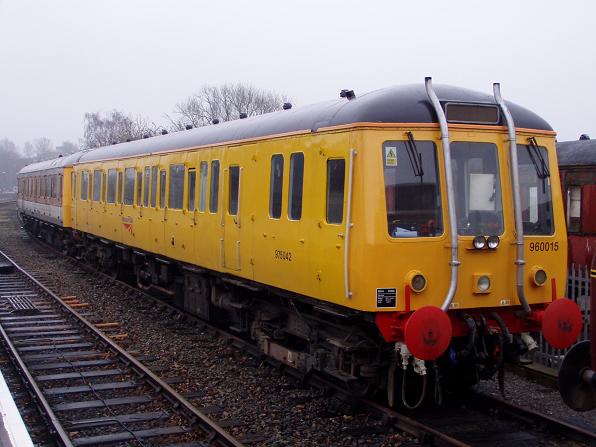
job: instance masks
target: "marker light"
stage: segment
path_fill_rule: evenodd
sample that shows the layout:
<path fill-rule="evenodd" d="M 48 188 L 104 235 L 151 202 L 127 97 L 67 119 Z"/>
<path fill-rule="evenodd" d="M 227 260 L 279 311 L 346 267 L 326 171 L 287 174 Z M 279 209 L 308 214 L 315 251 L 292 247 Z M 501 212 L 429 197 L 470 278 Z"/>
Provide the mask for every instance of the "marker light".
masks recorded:
<path fill-rule="evenodd" d="M 487 245 L 489 249 L 493 250 L 497 248 L 500 242 L 500 240 L 498 236 L 489 236 L 487 240 Z"/>
<path fill-rule="evenodd" d="M 411 288 L 416 292 L 421 292 L 426 286 L 426 280 L 424 276 L 422 274 L 418 273 L 413 276 L 411 280 Z"/>
<path fill-rule="evenodd" d="M 486 246 L 487 242 L 484 236 L 480 235 L 478 236 L 476 236 L 473 240 L 473 245 L 475 249 L 484 249 Z"/>
<path fill-rule="evenodd" d="M 547 275 L 545 271 L 541 268 L 535 267 L 533 270 L 533 278 L 535 285 L 540 286 L 542 286 L 546 283 L 547 279 Z"/>
<path fill-rule="evenodd" d="M 477 290 L 482 293 L 488 291 L 490 288 L 491 284 L 490 279 L 488 276 L 483 275 L 477 278 Z"/>

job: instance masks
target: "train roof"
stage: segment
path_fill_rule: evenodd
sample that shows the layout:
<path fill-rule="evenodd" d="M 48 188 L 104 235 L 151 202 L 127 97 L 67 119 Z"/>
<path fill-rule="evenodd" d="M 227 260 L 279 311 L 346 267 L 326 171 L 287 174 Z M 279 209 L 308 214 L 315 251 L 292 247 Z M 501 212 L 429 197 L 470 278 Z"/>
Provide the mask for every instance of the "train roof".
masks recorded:
<path fill-rule="evenodd" d="M 559 166 L 583 166 L 596 165 L 596 140 L 578 140 L 562 142 L 557 142 L 556 146 Z"/>
<path fill-rule="evenodd" d="M 85 151 L 79 151 L 72 154 L 64 156 L 49 160 L 33 163 L 26 166 L 19 171 L 18 174 L 22 174 L 53 169 L 59 168 L 63 168 L 67 166 L 71 166 L 75 163 L 79 161 L 80 158 Z"/>
<path fill-rule="evenodd" d="M 389 87 L 360 95 L 350 100 L 343 98 L 222 123 L 99 148 L 80 153 L 79 158 L 67 160 L 73 163 L 134 156 L 179 149 L 204 146 L 297 132 L 314 131 L 322 128 L 357 123 L 436 123 L 437 119 L 426 93 L 425 87 L 423 83 L 409 85 Z M 434 90 L 442 103 L 449 102 L 484 104 L 495 104 L 494 96 L 463 88 L 444 85 L 436 85 Z M 551 125 L 534 113 L 513 103 L 507 102 L 514 120 L 516 127 L 540 130 L 552 131 Z M 43 168 L 37 164 L 34 170 Z M 502 116 L 500 124 L 504 124 Z"/>

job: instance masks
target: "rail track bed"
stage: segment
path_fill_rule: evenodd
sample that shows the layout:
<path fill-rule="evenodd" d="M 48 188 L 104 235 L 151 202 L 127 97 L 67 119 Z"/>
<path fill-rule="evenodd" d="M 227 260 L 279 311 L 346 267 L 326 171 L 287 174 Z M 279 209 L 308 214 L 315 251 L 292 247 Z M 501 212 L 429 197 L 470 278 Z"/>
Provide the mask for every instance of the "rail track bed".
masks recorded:
<path fill-rule="evenodd" d="M 0 332 L 5 350 L 22 377 L 26 387 L 33 396 L 52 433 L 61 444 L 76 446 L 125 443 L 151 439 L 150 443 L 177 444 L 184 442 L 197 441 L 196 445 L 206 445 L 237 446 L 241 444 L 169 386 L 179 378 L 163 380 L 113 341 L 125 334 L 118 334 L 118 324 L 94 321 L 93 315 L 83 315 L 74 309 L 85 309 L 85 303 L 60 298 L 27 273 L 0 251 Z"/>
<path fill-rule="evenodd" d="M 151 353 L 157 360 L 145 357 L 144 363 L 152 363 L 154 371 L 172 366 L 202 392 L 187 396 L 189 400 L 219 420 L 245 443 L 270 446 L 309 445 L 354 445 L 387 446 L 391 445 L 484 446 L 505 445 L 594 445 L 596 439 L 593 428 L 581 429 L 487 396 L 473 395 L 462 397 L 442 407 L 420 412 L 398 412 L 373 401 L 353 399 L 340 388 L 315 375 L 304 377 L 272 360 L 264 359 L 250 343 L 183 312 L 151 295 L 99 273 L 72 259 L 66 259 L 35 243 L 13 226 L 14 236 L 8 244 L 19 251 L 33 251 L 44 260 L 43 267 L 22 255 L 23 261 L 34 266 L 31 271 L 44 284 L 64 296 L 79 291 L 80 296 L 90 296 L 88 309 L 112 322 L 117 316 L 126 323 L 127 332 L 140 352 Z M 61 264 L 66 273 L 54 274 L 48 263 Z M 454 396 L 446 396 L 444 400 L 449 401 Z"/>

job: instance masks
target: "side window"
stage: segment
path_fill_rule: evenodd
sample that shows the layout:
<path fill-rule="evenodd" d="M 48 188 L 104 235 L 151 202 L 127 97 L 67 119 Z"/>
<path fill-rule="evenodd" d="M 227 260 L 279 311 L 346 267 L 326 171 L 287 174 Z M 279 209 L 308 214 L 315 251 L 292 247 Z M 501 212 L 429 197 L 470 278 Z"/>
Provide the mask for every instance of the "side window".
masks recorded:
<path fill-rule="evenodd" d="M 101 187 L 102 171 L 98 170 L 94 170 L 93 175 L 93 185 L 92 200 L 96 202 L 99 202 L 101 198 Z"/>
<path fill-rule="evenodd" d="M 343 219 L 344 195 L 345 171 L 345 159 L 330 159 L 327 163 L 327 183 L 326 206 L 326 219 L 329 224 L 341 224 Z"/>
<path fill-rule="evenodd" d="M 216 213 L 218 209 L 218 204 L 219 182 L 219 161 L 214 159 L 211 163 L 211 175 L 210 194 L 209 209 L 211 213 Z"/>
<path fill-rule="evenodd" d="M 156 207 L 157 205 L 156 203 L 157 191 L 158 167 L 154 166 L 151 169 L 151 207 Z"/>
<path fill-rule="evenodd" d="M 159 206 L 162 208 L 165 208 L 166 204 L 165 205 L 166 191 L 166 170 L 160 170 L 160 202 Z"/>
<path fill-rule="evenodd" d="M 200 163 L 200 172 L 199 195 L 199 211 L 204 212 L 206 208 L 207 191 L 208 169 L 208 162 L 204 161 Z"/>
<path fill-rule="evenodd" d="M 142 200 L 143 172 L 139 170 L 139 171 L 136 172 L 136 202 L 135 200 L 136 205 L 141 206 L 142 204 Z"/>
<path fill-rule="evenodd" d="M 71 197 L 73 201 L 76 199 L 76 185 L 77 187 L 76 178 L 76 174 L 75 172 L 71 172 Z"/>
<path fill-rule="evenodd" d="M 112 204 L 116 203 L 116 192 L 117 172 L 115 169 L 109 169 L 108 172 L 107 196 L 107 202 Z"/>
<path fill-rule="evenodd" d="M 123 173 L 120 171 L 118 171 L 117 193 L 117 202 L 118 204 L 122 203 L 123 183 Z"/>
<path fill-rule="evenodd" d="M 88 198 L 89 175 L 89 171 L 82 171 L 81 176 L 81 200 L 87 200 Z"/>
<path fill-rule="evenodd" d="M 582 202 L 581 186 L 569 186 L 567 189 L 567 222 L 568 232 L 576 233 L 581 231 L 581 200 Z"/>
<path fill-rule="evenodd" d="M 240 175 L 240 170 L 239 166 L 230 166 L 229 171 L 229 183 L 228 206 L 228 211 L 230 215 L 238 215 L 239 199 Z"/>
<path fill-rule="evenodd" d="M 290 164 L 290 177 L 288 197 L 288 217 L 292 220 L 300 220 L 302 212 L 303 181 L 304 171 L 304 153 L 295 153 L 291 155 Z"/>
<path fill-rule="evenodd" d="M 132 205 L 134 202 L 134 195 L 135 187 L 134 189 L 135 175 L 135 168 L 125 168 L 124 191 L 124 205 Z"/>
<path fill-rule="evenodd" d="M 107 182 L 107 176 L 105 172 L 102 172 L 102 184 L 103 186 L 101 192 L 101 202 L 104 203 L 106 202 L 106 198 Z"/>
<path fill-rule="evenodd" d="M 188 186 L 187 199 L 188 199 L 187 206 L 189 211 L 195 211 L 196 207 L 196 197 L 195 199 L 196 191 L 196 169 L 189 169 L 188 174 L 188 183 L 187 181 Z"/>
<path fill-rule="evenodd" d="M 144 207 L 148 207 L 149 206 L 149 202 L 150 180 L 150 169 L 149 167 L 145 167 L 144 172 L 144 186 L 143 199 L 143 203 Z"/>
<path fill-rule="evenodd" d="M 272 156 L 271 162 L 270 185 L 270 196 L 269 213 L 270 217 L 278 219 L 281 215 L 282 203 L 283 181 L 284 158 L 280 153 Z"/>
<path fill-rule="evenodd" d="M 169 192 L 168 207 L 172 209 L 183 209 L 184 187 L 185 166 L 181 164 L 170 165 L 169 188 Z"/>

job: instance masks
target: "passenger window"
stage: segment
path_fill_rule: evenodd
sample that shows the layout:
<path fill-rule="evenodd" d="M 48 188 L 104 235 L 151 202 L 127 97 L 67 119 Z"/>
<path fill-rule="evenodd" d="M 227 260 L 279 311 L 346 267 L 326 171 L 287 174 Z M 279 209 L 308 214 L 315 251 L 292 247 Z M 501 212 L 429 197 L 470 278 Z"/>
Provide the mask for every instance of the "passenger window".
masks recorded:
<path fill-rule="evenodd" d="M 270 217 L 278 219 L 281 215 L 283 184 L 283 178 L 284 160 L 283 155 L 277 154 L 272 156 L 271 162 L 270 185 L 270 200 L 269 213 Z"/>
<path fill-rule="evenodd" d="M 76 174 L 75 172 L 71 172 L 71 197 L 73 201 L 76 199 Z"/>
<path fill-rule="evenodd" d="M 211 176 L 210 193 L 210 197 L 209 208 L 211 213 L 217 212 L 218 208 L 219 171 L 219 160 L 215 160 L 211 162 Z"/>
<path fill-rule="evenodd" d="M 327 170 L 326 219 L 329 224 L 341 224 L 343 219 L 344 194 L 345 172 L 345 159 L 330 159 L 327 163 Z"/>
<path fill-rule="evenodd" d="M 134 194 L 135 168 L 125 168 L 124 192 L 124 205 L 132 205 L 134 202 Z"/>
<path fill-rule="evenodd" d="M 99 170 L 95 170 L 93 174 L 93 201 L 99 202 L 101 197 L 101 171 Z"/>
<path fill-rule="evenodd" d="M 295 153 L 291 155 L 290 164 L 290 179 L 288 197 L 288 215 L 290 220 L 300 220 L 302 212 L 303 178 L 304 174 L 304 153 Z"/>
<path fill-rule="evenodd" d="M 239 202 L 240 170 L 239 166 L 230 166 L 229 171 L 229 183 L 228 206 L 228 211 L 230 215 L 237 215 L 238 213 Z"/>
<path fill-rule="evenodd" d="M 81 178 L 82 178 L 81 183 L 81 200 L 87 200 L 88 198 L 89 175 L 88 171 L 82 171 Z"/>
<path fill-rule="evenodd" d="M 184 186 L 185 166 L 181 164 L 180 164 L 170 166 L 169 187 L 169 194 L 168 207 L 171 209 L 183 209 Z"/>
<path fill-rule="evenodd" d="M 166 191 L 166 170 L 160 170 L 160 206 L 161 208 L 165 208 L 166 204 L 165 205 Z"/>
<path fill-rule="evenodd" d="M 150 179 L 150 169 L 149 167 L 145 167 L 144 172 L 144 184 L 143 203 L 144 207 L 148 207 L 149 205 L 149 201 Z"/>
<path fill-rule="evenodd" d="M 135 202 L 137 206 L 141 206 L 142 204 L 142 193 L 143 172 L 139 170 L 136 173 L 137 178 L 136 183 L 136 200 Z"/>
<path fill-rule="evenodd" d="M 580 232 L 581 228 L 581 210 L 582 190 L 581 186 L 568 186 L 567 191 L 567 226 L 568 232 L 572 233 L 576 233 Z"/>
<path fill-rule="evenodd" d="M 154 165 L 151 170 L 151 207 L 156 207 L 157 188 L 158 168 Z"/>
<path fill-rule="evenodd" d="M 120 171 L 118 171 L 118 175 L 117 194 L 117 203 L 120 204 L 122 203 L 123 187 L 123 173 Z"/>
<path fill-rule="evenodd" d="M 103 186 L 101 190 L 101 202 L 104 203 L 106 202 L 106 198 L 107 182 L 107 177 L 105 172 L 102 172 L 102 184 Z"/>
<path fill-rule="evenodd" d="M 200 172 L 199 195 L 199 211 L 204 212 L 206 208 L 207 189 L 208 171 L 208 163 L 204 161 L 200 163 Z"/>
<path fill-rule="evenodd" d="M 188 190 L 187 194 L 188 202 L 188 210 L 194 213 L 195 209 L 196 202 L 195 198 L 196 190 L 196 169 L 189 169 L 188 174 Z"/>
<path fill-rule="evenodd" d="M 112 204 L 116 203 L 116 191 L 117 171 L 114 169 L 108 169 L 108 177 L 107 198 L 107 202 Z"/>

